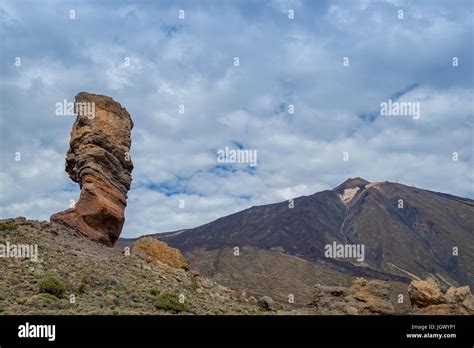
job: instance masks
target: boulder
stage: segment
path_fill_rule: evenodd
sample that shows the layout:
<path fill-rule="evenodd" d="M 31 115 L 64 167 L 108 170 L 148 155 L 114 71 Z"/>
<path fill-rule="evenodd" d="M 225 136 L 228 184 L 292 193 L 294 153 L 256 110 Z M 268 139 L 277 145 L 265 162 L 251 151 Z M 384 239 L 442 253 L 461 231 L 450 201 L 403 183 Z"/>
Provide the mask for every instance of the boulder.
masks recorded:
<path fill-rule="evenodd" d="M 467 298 L 471 295 L 470 287 L 468 286 L 464 286 L 457 288 L 453 287 L 449 288 L 445 295 L 445 297 L 448 303 L 461 303 Z"/>
<path fill-rule="evenodd" d="M 390 287 L 387 281 L 373 280 L 370 281 L 362 278 L 358 278 L 354 280 L 351 288 L 352 292 L 352 298 L 360 302 L 354 307 L 359 307 L 359 312 L 364 313 L 386 314 L 390 314 L 394 313 L 394 308 L 390 300 Z"/>
<path fill-rule="evenodd" d="M 275 304 L 272 298 L 268 296 L 261 296 L 263 297 L 259 298 L 257 303 L 259 307 L 263 310 L 268 311 L 275 311 L 276 309 Z"/>
<path fill-rule="evenodd" d="M 390 288 L 387 282 L 375 280 L 370 281 L 362 278 L 356 278 L 350 288 L 337 286 L 329 286 L 315 285 L 314 298 L 309 307 L 314 309 L 317 314 L 347 314 L 351 315 L 364 314 L 394 314 L 394 308 L 390 301 L 389 295 L 390 293 Z"/>
<path fill-rule="evenodd" d="M 438 315 L 474 315 L 474 296 L 471 294 L 469 285 L 457 288 L 453 287 L 449 288 L 447 292 L 443 295 L 438 296 L 438 293 L 434 290 L 429 291 L 430 294 L 434 294 L 430 300 L 425 300 L 420 304 L 419 298 L 421 297 L 426 299 L 429 295 L 426 295 L 427 289 L 426 291 L 427 286 L 422 286 L 423 291 L 419 290 L 420 286 L 419 285 L 412 287 L 417 289 L 417 291 L 413 290 L 411 291 L 417 295 L 415 299 L 416 306 L 413 309 L 412 313 L 415 314 Z M 420 293 L 424 294 L 423 297 Z"/>
<path fill-rule="evenodd" d="M 462 303 L 462 307 L 466 310 L 468 314 L 473 315 L 474 315 L 474 297 L 471 293 Z"/>
<path fill-rule="evenodd" d="M 77 117 L 72 128 L 69 149 L 66 156 L 65 169 L 71 179 L 79 184 L 81 190 L 79 199 L 75 206 L 51 216 L 51 222 L 62 224 L 75 230 L 88 238 L 112 247 L 120 235 L 125 219 L 124 212 L 126 205 L 127 192 L 130 188 L 133 165 L 129 154 L 131 143 L 131 131 L 133 127 L 132 119 L 126 109 L 110 97 L 82 92 L 75 97 Z"/>
<path fill-rule="evenodd" d="M 167 244 L 154 238 L 150 236 L 141 238 L 137 241 L 136 241 L 132 247 L 132 253 L 138 254 L 144 258 L 149 261 L 157 261 L 166 264 L 171 267 L 178 268 L 182 268 L 183 265 L 187 264 L 186 260 L 180 251 L 167 245 Z"/>
<path fill-rule="evenodd" d="M 410 284 L 408 290 L 409 295 L 412 306 L 420 308 L 426 307 L 443 303 L 445 301 L 440 290 L 436 284 L 434 283 L 422 280 L 413 280 Z"/>

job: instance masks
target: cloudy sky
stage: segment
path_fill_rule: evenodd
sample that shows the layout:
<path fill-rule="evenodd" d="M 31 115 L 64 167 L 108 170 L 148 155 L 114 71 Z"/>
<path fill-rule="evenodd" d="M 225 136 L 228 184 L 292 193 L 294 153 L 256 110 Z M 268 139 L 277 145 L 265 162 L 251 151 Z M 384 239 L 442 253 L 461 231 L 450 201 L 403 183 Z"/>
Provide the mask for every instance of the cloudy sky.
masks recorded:
<path fill-rule="evenodd" d="M 1 218 L 19 216 L 48 220 L 51 214 L 68 208 L 70 200 L 79 198 L 79 188 L 64 172 L 64 160 L 74 116 L 55 116 L 55 103 L 73 99 L 79 91 L 109 95 L 126 107 L 134 121 L 131 156 L 135 166 L 126 215 L 127 219 L 122 236 L 128 237 L 194 227 L 251 206 L 271 203 L 332 188 L 350 177 L 360 176 L 370 181 L 397 181 L 423 188 L 474 198 L 473 155 L 473 1 L 374 1 L 246 1 L 39 1 L 7 0 L 0 3 L 1 66 L 0 97 L 1 102 L 0 177 Z M 216 152 L 224 147 L 257 150 L 257 165 L 218 163 Z M 380 104 L 388 101 L 420 103 L 421 117 L 380 115 Z M 21 161 L 15 161 L 15 152 L 21 152 Z"/>

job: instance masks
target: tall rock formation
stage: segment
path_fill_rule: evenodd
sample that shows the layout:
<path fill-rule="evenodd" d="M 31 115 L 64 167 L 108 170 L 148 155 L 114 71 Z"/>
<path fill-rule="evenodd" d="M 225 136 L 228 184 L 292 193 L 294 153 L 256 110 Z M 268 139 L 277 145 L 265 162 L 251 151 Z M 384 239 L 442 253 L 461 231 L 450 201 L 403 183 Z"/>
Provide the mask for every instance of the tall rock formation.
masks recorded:
<path fill-rule="evenodd" d="M 79 184 L 81 189 L 79 201 L 71 208 L 51 216 L 51 222 L 63 224 L 76 230 L 86 237 L 112 247 L 120 234 L 125 220 L 124 212 L 126 205 L 127 192 L 130 188 L 133 165 L 129 153 L 131 142 L 131 130 L 134 126 L 128 111 L 110 97 L 82 92 L 75 97 L 75 107 L 78 115 L 72 127 L 70 145 L 66 158 L 65 169 L 71 179 Z"/>

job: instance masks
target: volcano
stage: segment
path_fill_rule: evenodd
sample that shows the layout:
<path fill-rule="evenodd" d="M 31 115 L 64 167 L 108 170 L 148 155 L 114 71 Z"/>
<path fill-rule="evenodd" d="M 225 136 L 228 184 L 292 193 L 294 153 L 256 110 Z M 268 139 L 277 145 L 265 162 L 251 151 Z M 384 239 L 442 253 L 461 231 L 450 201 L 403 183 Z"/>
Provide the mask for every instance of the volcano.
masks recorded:
<path fill-rule="evenodd" d="M 232 287 L 243 288 L 259 293 L 269 293 L 280 299 L 297 292 L 303 299 L 316 283 L 331 285 L 347 285 L 356 277 L 385 280 L 401 286 L 415 279 L 430 279 L 446 290 L 450 286 L 469 285 L 474 287 L 474 200 L 408 186 L 392 182 L 370 182 L 361 178 L 351 178 L 333 189 L 273 204 L 255 206 L 195 228 L 159 234 L 153 236 L 182 251 L 194 267 L 204 274 Z M 324 249 L 333 244 L 362 246 L 365 253 L 362 258 L 327 257 Z M 131 244 L 132 240 L 121 240 L 119 245 Z"/>

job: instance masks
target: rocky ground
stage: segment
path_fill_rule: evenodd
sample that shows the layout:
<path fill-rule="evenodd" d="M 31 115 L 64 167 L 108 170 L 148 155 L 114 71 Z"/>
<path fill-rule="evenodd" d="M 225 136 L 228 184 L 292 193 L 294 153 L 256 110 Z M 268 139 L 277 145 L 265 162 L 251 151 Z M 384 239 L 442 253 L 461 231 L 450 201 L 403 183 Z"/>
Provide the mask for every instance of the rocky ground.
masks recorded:
<path fill-rule="evenodd" d="M 153 246 L 151 255 L 143 255 L 149 248 L 142 248 L 136 253 L 108 247 L 92 241 L 64 226 L 18 218 L 0 221 L 0 245 L 38 245 L 38 258 L 36 262 L 28 258 L 0 257 L 0 314 L 136 314 L 151 315 L 174 314 L 242 314 L 251 315 L 274 314 L 304 315 L 319 314 L 347 314 L 351 315 L 398 314 L 397 307 L 390 295 L 390 286 L 389 282 L 359 278 L 353 280 L 351 287 L 315 285 L 312 302 L 299 307 L 286 303 L 280 303 L 267 296 L 258 297 L 243 289 L 236 291 L 221 285 L 183 266 L 181 257 L 177 257 L 172 250 L 162 250 L 164 242 Z M 474 314 L 474 300 L 468 286 L 450 289 L 444 293 L 433 283 L 422 281 L 412 281 L 403 300 L 409 308 L 405 313 L 422 314 Z M 153 259 L 152 255 L 174 255 L 173 259 L 179 267 L 173 267 Z"/>
<path fill-rule="evenodd" d="M 0 313 L 7 314 L 173 314 L 178 312 L 182 314 L 256 314 L 263 313 L 257 305 L 238 301 L 235 292 L 195 273 L 170 267 L 162 263 L 150 262 L 133 253 L 128 256 L 119 250 L 101 245 L 85 238 L 62 226 L 19 218 L 0 221 L 0 244 L 37 244 L 39 256 L 37 262 L 22 258 L 0 258 Z M 40 292 L 41 281 L 50 275 L 64 285 L 65 290 L 59 297 L 46 292 Z M 164 304 L 158 303 L 162 294 L 169 295 Z M 70 298 L 71 293 L 75 295 L 75 303 L 71 303 Z"/>
<path fill-rule="evenodd" d="M 442 292 L 435 283 L 419 280 L 412 281 L 408 288 L 408 298 L 401 294 L 396 303 L 390 300 L 390 283 L 378 280 L 368 280 L 361 278 L 356 278 L 353 282 L 351 287 L 330 286 L 316 285 L 313 300 L 306 308 L 300 310 L 301 313 L 311 314 L 338 315 L 344 314 L 351 315 L 391 315 L 396 314 L 439 315 L 474 315 L 474 297 L 471 293 L 469 286 L 456 288 L 452 287 L 446 293 Z M 398 312 L 395 305 L 399 302 L 407 302 L 409 310 Z"/>

